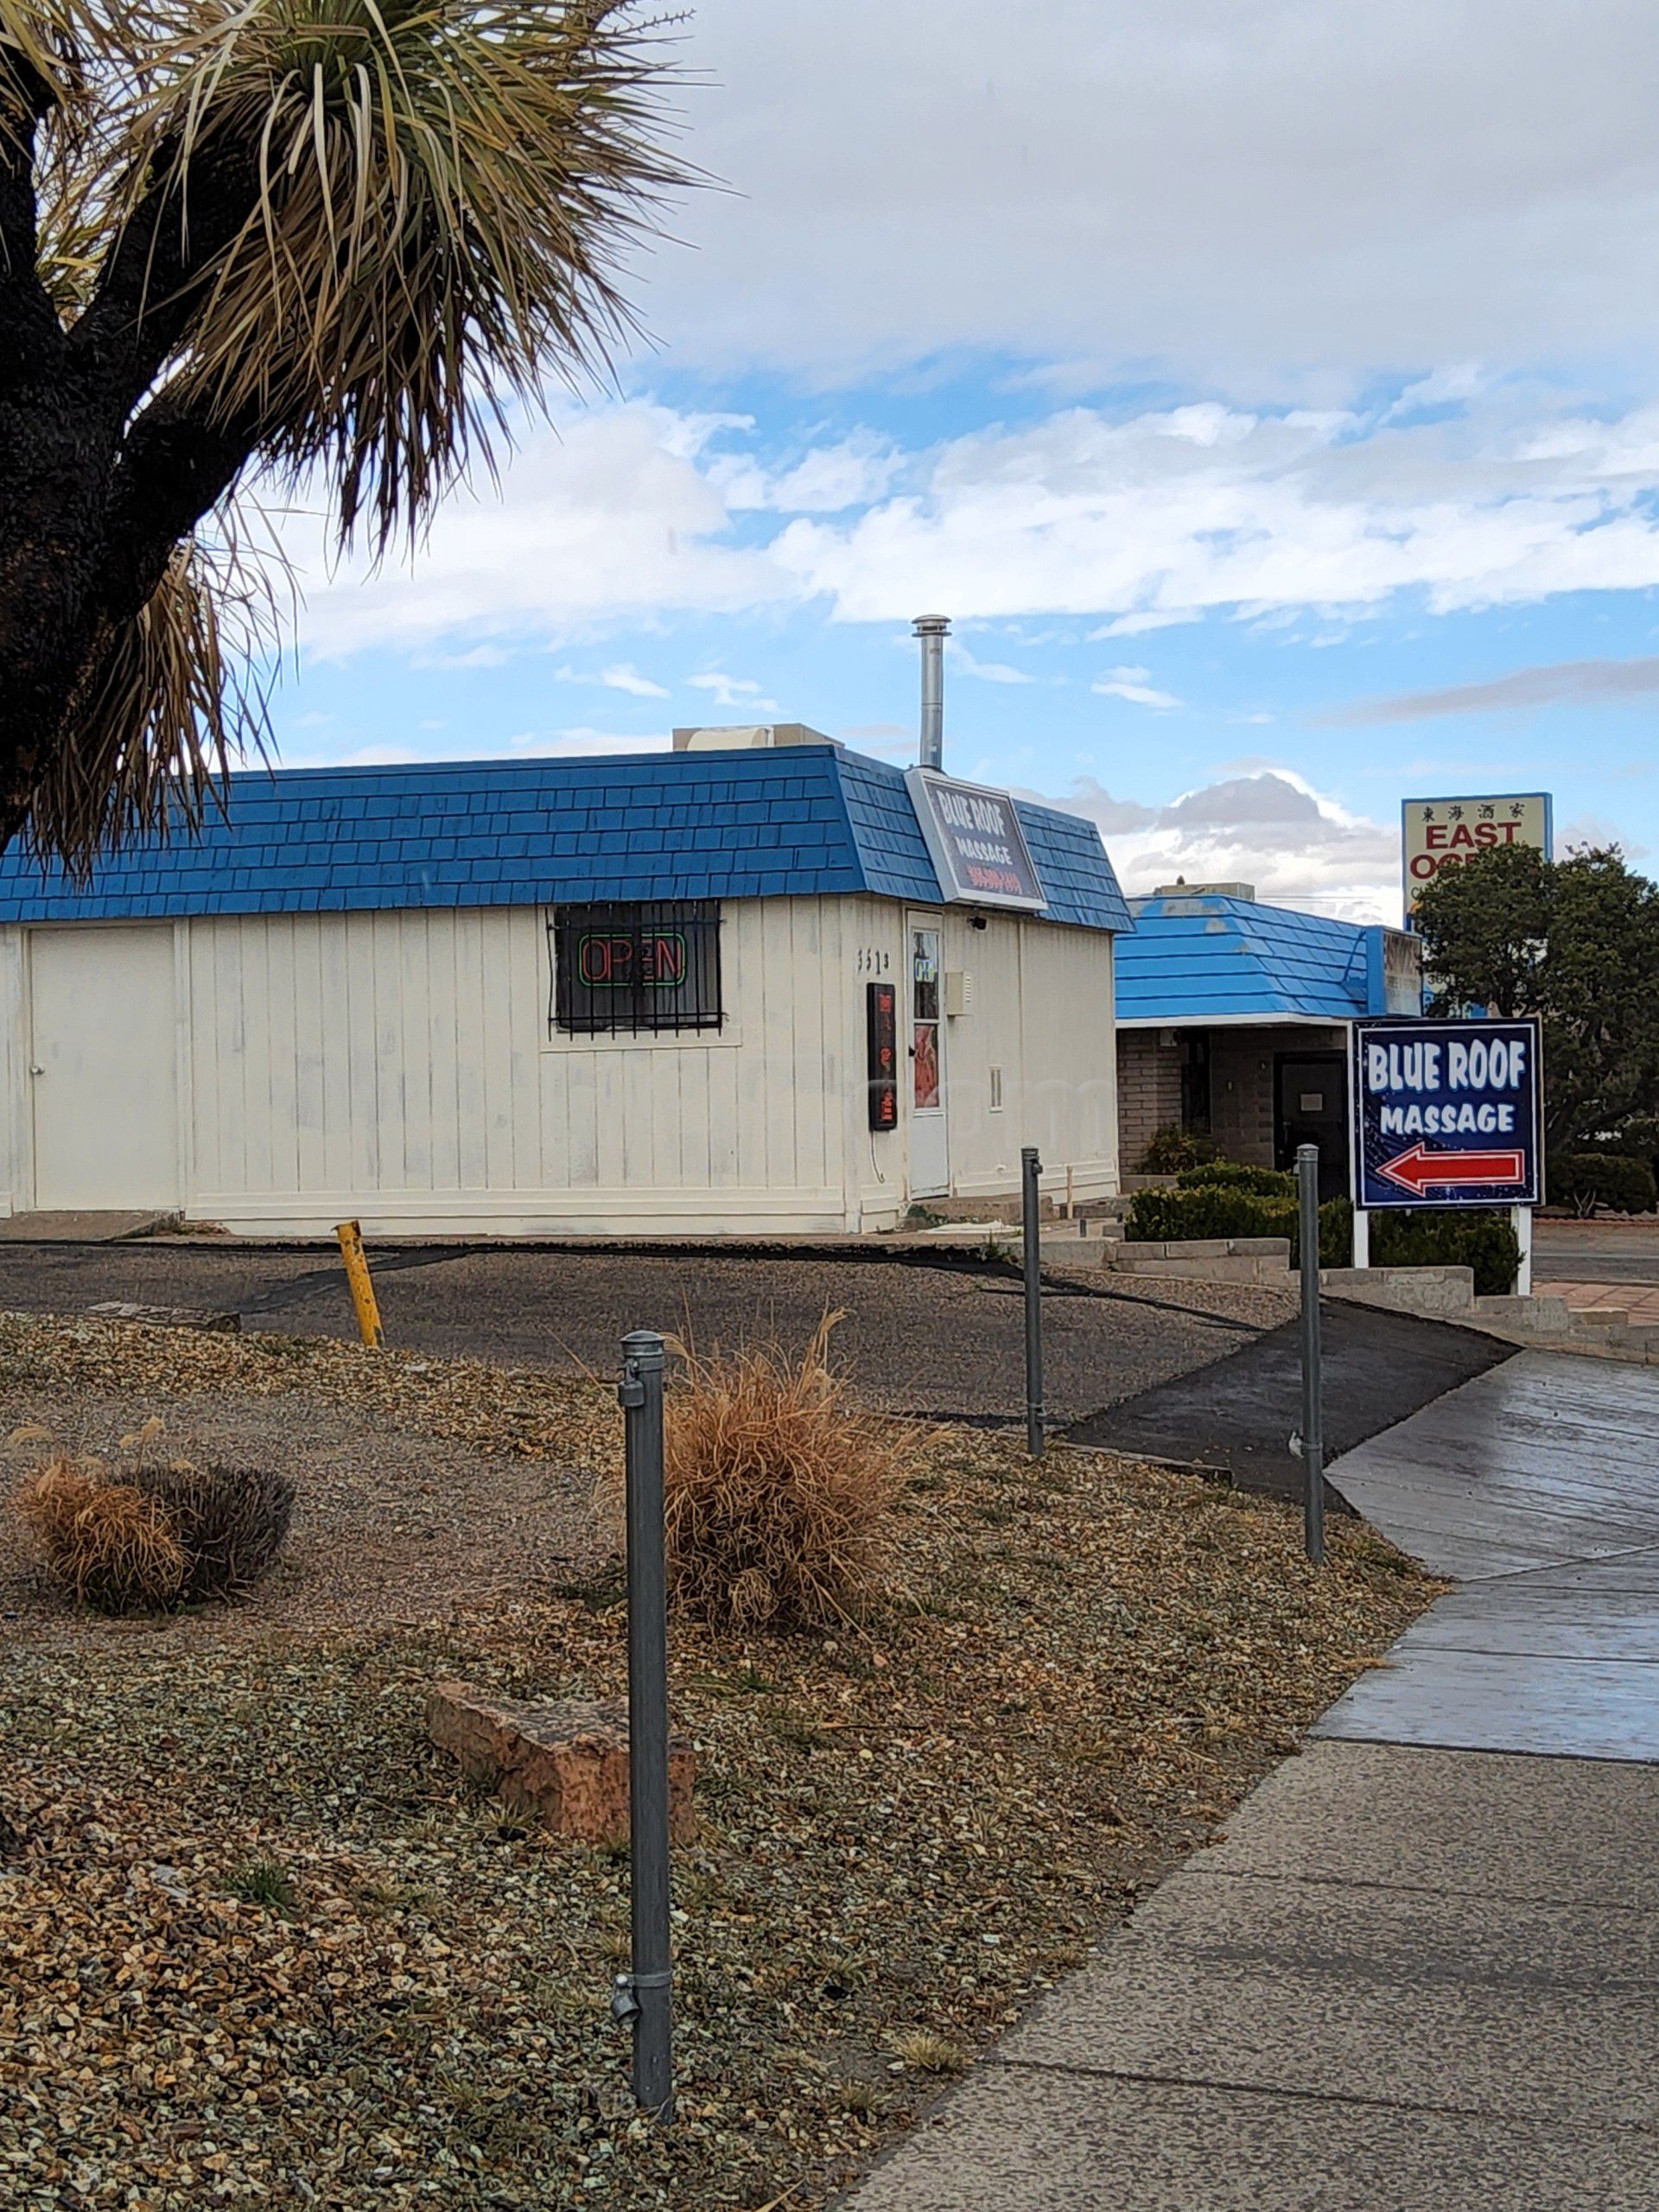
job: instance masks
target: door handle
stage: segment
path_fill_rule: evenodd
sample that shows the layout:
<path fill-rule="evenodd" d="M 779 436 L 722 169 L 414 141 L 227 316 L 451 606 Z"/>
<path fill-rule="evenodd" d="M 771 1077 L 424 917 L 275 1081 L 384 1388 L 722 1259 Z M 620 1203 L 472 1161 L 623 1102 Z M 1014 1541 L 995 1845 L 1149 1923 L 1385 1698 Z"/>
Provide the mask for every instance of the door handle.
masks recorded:
<path fill-rule="evenodd" d="M 29 1076 L 36 1077 L 42 1076 L 45 1071 L 43 1066 L 31 1064 L 29 1070 Z"/>

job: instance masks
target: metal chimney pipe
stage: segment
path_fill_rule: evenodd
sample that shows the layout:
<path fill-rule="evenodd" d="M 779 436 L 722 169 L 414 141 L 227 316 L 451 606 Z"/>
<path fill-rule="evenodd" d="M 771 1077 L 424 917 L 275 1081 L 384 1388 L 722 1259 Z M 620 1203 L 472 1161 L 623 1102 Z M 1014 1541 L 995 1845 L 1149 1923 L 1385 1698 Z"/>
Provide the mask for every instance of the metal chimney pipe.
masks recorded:
<path fill-rule="evenodd" d="M 938 770 L 943 766 L 944 645 L 951 627 L 948 617 L 931 615 L 915 619 L 912 631 L 922 645 L 920 764 L 925 767 Z"/>

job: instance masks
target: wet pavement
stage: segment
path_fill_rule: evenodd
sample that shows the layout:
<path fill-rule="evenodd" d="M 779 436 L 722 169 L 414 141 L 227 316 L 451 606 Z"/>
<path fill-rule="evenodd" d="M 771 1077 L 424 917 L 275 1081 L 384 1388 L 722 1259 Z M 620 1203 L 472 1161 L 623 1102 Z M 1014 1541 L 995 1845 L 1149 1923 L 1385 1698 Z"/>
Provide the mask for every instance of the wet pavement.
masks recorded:
<path fill-rule="evenodd" d="M 1225 1359 L 1166 1382 L 1079 1423 L 1071 1432 L 1071 1440 L 1227 1473 L 1238 1486 L 1300 1496 L 1303 1463 L 1290 1450 L 1290 1437 L 1300 1421 L 1300 1322 L 1292 1321 L 1239 1345 Z M 1327 1462 L 1472 1377 L 1512 1357 L 1513 1347 L 1497 1339 L 1438 1322 L 1329 1300 L 1321 1304 Z"/>
<path fill-rule="evenodd" d="M 1432 1567 L 1465 1578 L 1330 1711 L 1301 1755 L 1287 1761 L 1230 1819 L 1226 1834 L 1155 1891 L 1084 1969 L 1056 1988 L 848 2201 L 856 2212 L 1423 2212 L 1516 2205 L 1532 2212 L 1648 2212 L 1659 2200 L 1652 2082 L 1659 2067 L 1659 1374 L 1527 1352 L 1478 1376 L 1334 1464 L 1333 1480 L 1389 1535 Z"/>
<path fill-rule="evenodd" d="M 1320 1734 L 1408 1744 L 1659 1762 L 1659 1372 L 1548 1354 L 1525 1354 L 1350 1455 L 1332 1472 L 1344 1497 L 1402 1548 L 1460 1585 L 1395 1646 L 1388 1670 L 1363 1676 L 1319 1725 Z"/>

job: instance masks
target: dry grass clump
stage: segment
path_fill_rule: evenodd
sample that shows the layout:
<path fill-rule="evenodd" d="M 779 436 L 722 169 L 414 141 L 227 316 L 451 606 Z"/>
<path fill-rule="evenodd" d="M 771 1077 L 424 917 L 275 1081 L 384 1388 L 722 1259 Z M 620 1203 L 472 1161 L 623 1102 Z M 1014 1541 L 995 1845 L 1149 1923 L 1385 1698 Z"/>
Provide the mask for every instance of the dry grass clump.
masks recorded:
<path fill-rule="evenodd" d="M 671 1592 L 681 1608 L 701 1619 L 753 1628 L 799 1626 L 847 1620 L 866 1606 L 880 1583 L 902 1460 L 914 1440 L 903 1427 L 854 1408 L 848 1377 L 829 1364 L 827 1344 L 838 1315 L 827 1315 L 803 1355 L 793 1358 L 774 1345 L 702 1355 L 683 1346 L 686 1376 L 669 1398 L 666 1422 L 665 1489 Z"/>
<path fill-rule="evenodd" d="M 163 1511 L 177 1533 L 188 1567 L 179 1599 L 183 1603 L 243 1594 L 262 1579 L 281 1554 L 288 1538 L 296 1497 L 293 1478 L 272 1470 L 179 1465 L 141 1468 L 130 1476 L 134 1488 Z"/>
<path fill-rule="evenodd" d="M 26 1485 L 16 1501 L 24 1522 L 41 1543 L 52 1567 L 81 1602 L 99 1611 L 115 1613 L 162 1610 L 176 1602 L 186 1579 L 187 1560 L 180 1535 L 163 1504 L 126 1482 L 108 1480 L 63 1457 L 48 1463 Z"/>
<path fill-rule="evenodd" d="M 900 2064 L 935 2074 L 953 2074 L 963 2071 L 970 2062 L 971 2053 L 958 2043 L 930 2028 L 899 2030 L 888 2037 L 888 2046 Z"/>
<path fill-rule="evenodd" d="M 117 1614 L 157 1611 L 209 1598 L 235 1596 L 251 1588 L 275 1560 L 286 1540 L 296 1497 L 291 1478 L 265 1471 L 139 1465 L 113 1475 L 95 1461 L 81 1462 L 60 1453 L 52 1458 L 27 1482 L 15 1501 L 21 1517 L 42 1546 L 50 1566 L 82 1603 L 100 1612 Z"/>

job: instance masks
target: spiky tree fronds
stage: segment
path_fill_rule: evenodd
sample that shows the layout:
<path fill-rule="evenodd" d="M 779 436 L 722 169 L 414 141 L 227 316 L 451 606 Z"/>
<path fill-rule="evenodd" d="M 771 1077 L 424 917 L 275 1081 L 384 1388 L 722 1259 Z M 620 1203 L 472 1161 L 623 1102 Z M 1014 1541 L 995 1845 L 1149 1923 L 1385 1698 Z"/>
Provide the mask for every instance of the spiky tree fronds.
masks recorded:
<path fill-rule="evenodd" d="M 68 709 L 76 741 L 58 752 L 37 785 L 26 836 L 41 860 L 58 859 L 75 878 L 86 879 L 99 853 L 139 834 L 165 838 L 200 825 L 233 761 L 265 750 L 268 685 L 278 610 L 272 586 L 281 563 L 270 550 L 251 556 L 238 536 L 228 533 L 214 543 L 194 538 L 175 548 L 149 602 L 126 622 L 110 626 L 97 643 Z"/>
<path fill-rule="evenodd" d="M 134 199 L 173 175 L 180 228 L 188 235 L 192 168 L 229 147 L 257 150 L 257 194 L 192 321 L 185 387 L 223 417 L 257 419 L 270 452 L 298 471 L 321 463 L 337 490 L 342 531 L 366 510 L 376 542 L 418 523 L 493 421 L 502 390 L 535 399 L 543 377 L 602 364 L 630 322 L 613 277 L 618 253 L 679 174 L 658 149 L 658 57 L 626 0 L 594 0 L 566 8 L 459 0 L 254 0 L 181 32 L 128 133 Z"/>
<path fill-rule="evenodd" d="M 686 174 L 669 149 L 664 23 L 623 0 L 0 0 L 0 836 L 28 825 L 36 848 L 76 866 L 132 831 L 199 820 L 209 783 L 245 737 L 256 694 L 237 676 L 219 572 L 194 549 L 249 477 L 322 491 L 341 540 L 417 537 L 435 502 L 469 466 L 498 467 L 507 406 L 603 369 L 632 328 L 617 271 Z"/>

